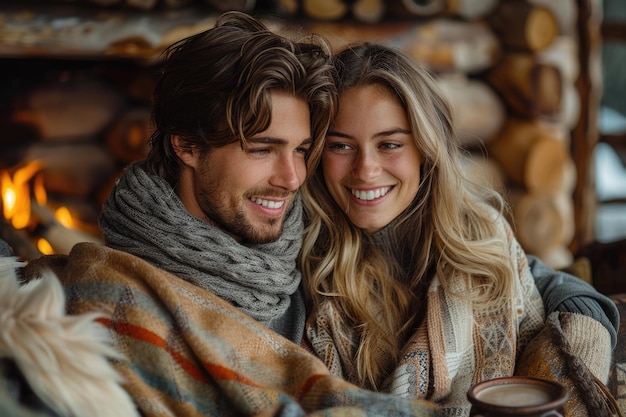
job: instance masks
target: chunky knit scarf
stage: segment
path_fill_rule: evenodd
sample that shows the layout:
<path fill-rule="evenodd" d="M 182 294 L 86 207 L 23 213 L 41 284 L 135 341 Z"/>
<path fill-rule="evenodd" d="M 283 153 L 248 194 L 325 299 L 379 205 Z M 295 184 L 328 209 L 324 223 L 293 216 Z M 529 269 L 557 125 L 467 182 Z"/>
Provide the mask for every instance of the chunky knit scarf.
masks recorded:
<path fill-rule="evenodd" d="M 197 286 L 215 293 L 255 319 L 292 339 L 298 339 L 304 322 L 304 307 L 298 288 L 301 276 L 296 267 L 296 258 L 301 246 L 303 227 L 301 216 L 301 201 L 297 199 L 285 222 L 283 234 L 277 241 L 266 244 L 242 245 L 220 229 L 190 214 L 186 209 L 170 185 L 160 177 L 148 174 L 138 162 L 129 166 L 112 191 L 104 205 L 99 220 L 108 246 L 137 256 Z"/>

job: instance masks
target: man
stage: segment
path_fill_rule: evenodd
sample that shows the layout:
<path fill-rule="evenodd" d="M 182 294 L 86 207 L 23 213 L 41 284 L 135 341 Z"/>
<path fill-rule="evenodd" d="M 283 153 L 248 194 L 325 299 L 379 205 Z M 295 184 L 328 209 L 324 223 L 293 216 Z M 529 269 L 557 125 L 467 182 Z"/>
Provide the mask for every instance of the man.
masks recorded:
<path fill-rule="evenodd" d="M 306 177 L 306 163 L 316 159 L 335 104 L 334 91 L 326 51 L 313 44 L 289 45 L 284 39 L 259 28 L 257 33 L 240 31 L 228 25 L 229 16 L 219 19 L 217 29 L 194 36 L 170 48 L 155 95 L 154 119 L 157 129 L 151 140 L 151 151 L 145 163 L 130 166 L 103 208 L 100 221 L 108 246 L 131 253 L 210 291 L 227 300 L 254 318 L 292 340 L 301 339 L 305 310 L 298 288 L 300 276 L 294 263 L 299 250 L 302 225 L 296 193 Z"/>
<path fill-rule="evenodd" d="M 43 257 L 26 265 L 26 276 L 36 277 L 45 269 L 53 269 L 65 286 L 69 314 L 106 313 L 105 324 L 124 358 L 115 365 L 125 379 L 124 386 L 144 416 L 222 416 L 239 415 L 298 416 L 313 412 L 333 415 L 440 416 L 435 404 L 364 391 L 330 374 L 321 362 L 297 344 L 303 337 L 305 312 L 296 260 L 301 247 L 303 223 L 298 190 L 319 159 L 324 135 L 335 112 L 336 98 L 329 47 L 320 39 L 312 38 L 307 42 L 294 42 L 269 31 L 262 23 L 242 13 L 228 12 L 219 17 L 214 28 L 182 40 L 167 49 L 155 95 L 153 115 L 155 127 L 147 160 L 130 165 L 116 184 L 102 210 L 100 222 L 108 247 L 85 243 L 76 245 L 68 256 Z"/>

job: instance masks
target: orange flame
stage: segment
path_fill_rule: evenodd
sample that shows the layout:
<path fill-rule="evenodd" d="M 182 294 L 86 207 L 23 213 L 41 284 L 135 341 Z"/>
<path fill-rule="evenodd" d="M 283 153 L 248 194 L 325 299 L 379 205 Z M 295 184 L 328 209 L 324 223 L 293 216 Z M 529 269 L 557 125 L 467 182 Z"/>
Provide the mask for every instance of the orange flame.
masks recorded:
<path fill-rule="evenodd" d="M 13 177 L 6 171 L 2 171 L 0 177 L 0 194 L 2 201 L 3 215 L 6 220 L 10 221 L 12 226 L 17 229 L 22 229 L 28 226 L 30 222 L 31 208 L 31 202 L 29 182 L 37 172 L 41 170 L 43 166 L 39 161 L 32 161 L 15 171 Z"/>
<path fill-rule="evenodd" d="M 60 206 L 54 213 L 55 218 L 64 226 L 69 228 L 73 228 L 75 227 L 75 223 L 70 211 L 67 207 L 63 206 Z"/>
<path fill-rule="evenodd" d="M 36 202 L 41 206 L 45 206 L 47 203 L 47 194 L 43 182 L 43 175 L 37 175 L 33 182 L 33 192 Z"/>
<path fill-rule="evenodd" d="M 16 229 L 24 229 L 38 221 L 50 222 L 52 216 L 62 225 L 68 228 L 76 228 L 76 223 L 69 209 L 63 206 L 50 213 L 50 218 L 40 218 L 42 214 L 49 211 L 32 210 L 36 208 L 33 204 L 40 207 L 47 207 L 48 200 L 41 173 L 44 164 L 38 161 L 32 161 L 16 169 L 11 177 L 10 171 L 0 171 L 0 195 L 2 206 L 2 216 Z M 43 238 L 38 238 L 36 242 L 37 249 L 44 254 L 50 254 L 55 253 L 52 243 Z"/>
<path fill-rule="evenodd" d="M 51 245 L 47 240 L 43 238 L 39 238 L 37 241 L 37 248 L 41 253 L 45 255 L 54 254 L 54 250 Z"/>

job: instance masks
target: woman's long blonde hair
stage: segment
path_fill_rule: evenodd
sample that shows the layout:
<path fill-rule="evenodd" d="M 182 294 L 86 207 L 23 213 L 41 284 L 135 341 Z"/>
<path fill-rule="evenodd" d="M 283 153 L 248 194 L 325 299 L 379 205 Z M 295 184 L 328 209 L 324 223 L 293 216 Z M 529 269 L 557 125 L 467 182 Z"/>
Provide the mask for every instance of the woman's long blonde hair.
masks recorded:
<path fill-rule="evenodd" d="M 351 88 L 376 84 L 386 88 L 395 95 L 406 110 L 415 142 L 423 157 L 419 190 L 411 205 L 394 223 L 394 237 L 413 270 L 408 282 L 401 280 L 401 267 L 373 245 L 366 232 L 353 225 L 328 192 L 320 164 L 303 190 L 308 224 L 304 238 L 301 265 L 307 296 L 314 311 L 323 301 L 332 303 L 346 326 L 356 329 L 358 337 L 355 353 L 356 369 L 353 382 L 377 390 L 399 360 L 401 348 L 408 333 L 413 330 L 423 316 L 425 288 L 435 274 L 445 290 L 451 292 L 451 280 L 466 277 L 473 291 L 457 295 L 488 305 L 503 299 L 511 292 L 513 268 L 505 239 L 497 230 L 492 210 L 485 210 L 488 202 L 502 214 L 505 205 L 498 194 L 471 183 L 462 173 L 461 154 L 455 141 L 450 107 L 429 73 L 411 58 L 396 50 L 382 45 L 365 43 L 347 48 L 335 57 L 339 93 Z"/>

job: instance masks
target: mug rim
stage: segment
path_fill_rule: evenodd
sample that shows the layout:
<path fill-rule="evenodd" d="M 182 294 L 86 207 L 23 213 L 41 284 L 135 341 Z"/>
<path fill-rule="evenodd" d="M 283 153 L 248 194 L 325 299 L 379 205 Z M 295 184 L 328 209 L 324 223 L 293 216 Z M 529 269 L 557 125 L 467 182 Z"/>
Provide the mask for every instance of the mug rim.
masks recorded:
<path fill-rule="evenodd" d="M 554 409 L 562 407 L 569 397 L 569 392 L 566 387 L 558 382 L 536 377 L 516 376 L 506 376 L 485 380 L 475 384 L 468 390 L 467 397 L 472 405 L 479 407 L 484 411 L 495 412 L 509 411 L 510 412 L 522 411 L 527 414 Z M 514 406 L 498 405 L 482 401 L 477 398 L 477 395 L 481 390 L 495 386 L 506 385 L 512 384 L 527 384 L 544 387 L 548 388 L 553 395 L 553 399 L 540 404 L 530 405 Z"/>

